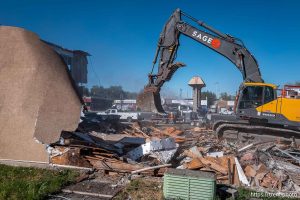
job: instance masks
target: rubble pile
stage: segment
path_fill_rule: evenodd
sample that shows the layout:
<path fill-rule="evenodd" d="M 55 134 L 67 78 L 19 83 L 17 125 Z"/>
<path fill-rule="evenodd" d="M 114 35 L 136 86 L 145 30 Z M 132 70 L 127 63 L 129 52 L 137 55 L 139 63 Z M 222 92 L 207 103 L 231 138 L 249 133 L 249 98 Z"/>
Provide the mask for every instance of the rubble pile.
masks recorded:
<path fill-rule="evenodd" d="M 121 124 L 118 119 L 101 119 L 97 117 L 92 119 L 85 120 L 81 123 L 76 131 L 72 132 L 62 132 L 60 140 L 55 143 L 50 144 L 47 149 L 50 154 L 50 161 L 52 164 L 94 168 L 98 170 L 104 170 L 108 172 L 129 173 L 139 173 L 151 175 L 162 176 L 165 170 L 167 165 L 176 153 L 178 146 L 174 138 L 166 136 L 168 132 L 163 133 L 158 129 L 152 126 L 147 127 L 143 127 L 138 123 L 128 124 Z M 112 124 L 108 122 L 112 120 Z"/>
<path fill-rule="evenodd" d="M 62 165 L 71 165 L 92 168 L 109 172 L 150 175 L 153 176 L 162 176 L 168 167 L 182 169 L 186 169 L 213 172 L 216 174 L 217 183 L 235 186 L 242 186 L 261 191 L 276 192 L 300 192 L 300 151 L 298 146 L 294 140 L 289 142 L 283 141 L 273 141 L 259 142 L 222 139 L 217 138 L 212 131 L 204 128 L 181 129 L 174 126 L 170 127 L 157 127 L 152 124 L 144 124 L 137 122 L 130 124 L 122 124 L 116 120 L 111 125 L 108 121 L 101 123 L 102 129 L 97 126 L 93 128 L 89 127 L 89 131 L 81 132 L 78 130 L 74 132 L 62 132 L 59 142 L 49 145 L 48 150 L 50 154 L 51 163 Z M 104 126 L 105 122 L 109 125 Z"/>
<path fill-rule="evenodd" d="M 123 124 L 119 123 L 119 120 L 120 116 L 118 115 L 99 115 L 96 113 L 87 113 L 82 119 L 82 121 L 78 126 L 77 130 L 81 132 L 89 132 L 94 131 L 104 133 L 115 133 L 119 131 L 122 131 L 124 128 Z"/>
<path fill-rule="evenodd" d="M 211 171 L 216 173 L 218 183 L 235 186 L 245 186 L 255 190 L 269 192 L 295 192 L 299 193 L 300 178 L 299 173 L 300 165 L 300 150 L 293 139 L 289 142 L 285 141 L 273 141 L 250 143 L 243 143 L 239 141 L 230 142 L 225 139 L 219 140 L 212 134 L 208 134 L 204 131 L 196 133 L 194 130 L 194 134 L 197 134 L 197 141 L 194 146 L 183 151 L 183 152 L 179 157 L 185 157 L 181 161 L 181 165 L 176 168 L 206 171 Z"/>

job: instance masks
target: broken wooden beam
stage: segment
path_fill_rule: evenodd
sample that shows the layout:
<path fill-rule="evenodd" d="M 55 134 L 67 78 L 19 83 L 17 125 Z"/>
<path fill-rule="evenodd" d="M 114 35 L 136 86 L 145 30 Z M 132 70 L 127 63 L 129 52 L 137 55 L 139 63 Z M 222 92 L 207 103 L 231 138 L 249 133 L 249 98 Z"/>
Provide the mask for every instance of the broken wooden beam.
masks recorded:
<path fill-rule="evenodd" d="M 101 160 L 97 160 L 89 159 L 89 161 L 95 169 L 100 170 L 104 170 L 120 172 L 126 173 L 143 168 L 144 166 L 139 164 L 135 164 L 135 165 L 127 163 L 121 162 L 115 162 L 112 160 L 104 160 L 106 159 Z"/>
<path fill-rule="evenodd" d="M 141 130 L 133 126 L 130 126 L 130 127 L 139 132 L 144 136 L 142 137 L 149 138 L 150 138 L 148 135 Z"/>
<path fill-rule="evenodd" d="M 83 195 L 96 197 L 109 198 L 113 198 L 113 196 L 111 195 L 104 194 L 94 193 L 88 192 L 78 191 L 66 189 L 62 189 L 62 192 L 67 193 L 71 193 Z"/>
<path fill-rule="evenodd" d="M 201 159 L 201 157 L 199 158 L 201 162 L 205 165 L 206 165 L 215 170 L 222 173 L 222 174 L 227 175 L 228 173 L 227 168 L 220 165 L 212 161 L 202 157 Z"/>
<path fill-rule="evenodd" d="M 160 165 L 151 167 L 147 167 L 142 169 L 136 170 L 131 172 L 131 174 L 134 174 L 139 173 L 145 171 L 157 169 L 161 168 L 168 167 L 172 166 L 172 164 L 163 164 L 165 165 Z"/>
<path fill-rule="evenodd" d="M 238 152 L 241 152 L 247 149 L 252 147 L 254 144 L 252 143 L 250 144 L 245 146 L 239 149 Z"/>

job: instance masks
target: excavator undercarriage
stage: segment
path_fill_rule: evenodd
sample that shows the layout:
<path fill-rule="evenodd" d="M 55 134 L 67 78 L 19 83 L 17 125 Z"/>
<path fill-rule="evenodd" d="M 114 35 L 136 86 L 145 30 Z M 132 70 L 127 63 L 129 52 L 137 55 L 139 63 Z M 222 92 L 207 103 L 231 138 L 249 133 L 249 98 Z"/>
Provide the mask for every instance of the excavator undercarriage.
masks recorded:
<path fill-rule="evenodd" d="M 276 139 L 288 140 L 293 139 L 291 138 L 300 139 L 300 129 L 297 127 L 286 127 L 279 125 L 270 124 L 262 123 L 263 124 L 256 123 L 252 123 L 247 120 L 240 120 L 236 119 L 231 121 L 232 120 L 228 120 L 224 119 L 222 120 L 218 120 L 214 122 L 213 123 L 212 128 L 215 133 L 219 138 L 223 137 L 225 132 L 228 131 L 234 131 L 238 134 L 241 133 L 245 133 L 258 136 L 272 136 L 278 138 Z"/>

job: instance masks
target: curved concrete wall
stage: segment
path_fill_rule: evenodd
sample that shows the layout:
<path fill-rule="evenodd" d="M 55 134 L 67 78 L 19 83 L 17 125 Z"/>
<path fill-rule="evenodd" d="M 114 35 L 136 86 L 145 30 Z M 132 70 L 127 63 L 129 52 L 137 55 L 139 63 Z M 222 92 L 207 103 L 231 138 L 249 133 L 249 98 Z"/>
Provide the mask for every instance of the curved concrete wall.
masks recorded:
<path fill-rule="evenodd" d="M 68 74 L 66 66 L 58 55 L 53 50 L 40 40 L 36 34 L 17 27 L 0 26 L 0 159 L 9 159 L 39 161 L 48 161 L 48 156 L 42 143 L 47 144 L 57 141 L 62 130 L 67 130 L 71 131 L 76 129 L 80 115 L 81 103 L 73 87 Z M 36 142 L 35 137 L 40 143 Z"/>

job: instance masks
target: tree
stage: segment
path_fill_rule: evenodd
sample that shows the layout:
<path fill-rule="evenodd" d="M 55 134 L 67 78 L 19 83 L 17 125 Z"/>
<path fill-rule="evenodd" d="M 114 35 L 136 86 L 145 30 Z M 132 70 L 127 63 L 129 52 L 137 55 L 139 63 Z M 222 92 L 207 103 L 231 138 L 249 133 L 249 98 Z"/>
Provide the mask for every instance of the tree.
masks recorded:
<path fill-rule="evenodd" d="M 216 102 L 217 97 L 216 99 L 216 94 L 212 92 L 208 91 L 203 91 L 205 92 L 201 92 L 201 98 L 202 100 L 206 100 L 207 99 L 208 106 L 211 106 L 212 105 L 215 100 Z"/>
<path fill-rule="evenodd" d="M 96 85 L 92 86 L 92 87 L 90 91 L 92 92 L 90 92 L 91 96 L 100 96 L 104 95 L 104 88 L 101 86 Z"/>
<path fill-rule="evenodd" d="M 92 86 L 90 94 L 92 95 L 90 96 L 95 96 L 107 99 L 113 99 L 111 100 L 120 99 L 134 99 L 137 97 L 137 93 L 133 92 L 124 91 L 122 87 L 120 86 L 110 86 L 109 88 L 105 88 L 101 86 L 95 85 L 93 86 Z"/>
<path fill-rule="evenodd" d="M 81 96 L 90 96 L 90 92 L 88 88 L 84 86 L 78 86 L 78 90 Z"/>
<path fill-rule="evenodd" d="M 227 93 L 228 92 L 224 92 L 220 94 L 221 99 L 227 101 L 233 100 L 236 98 L 234 96 Z"/>

